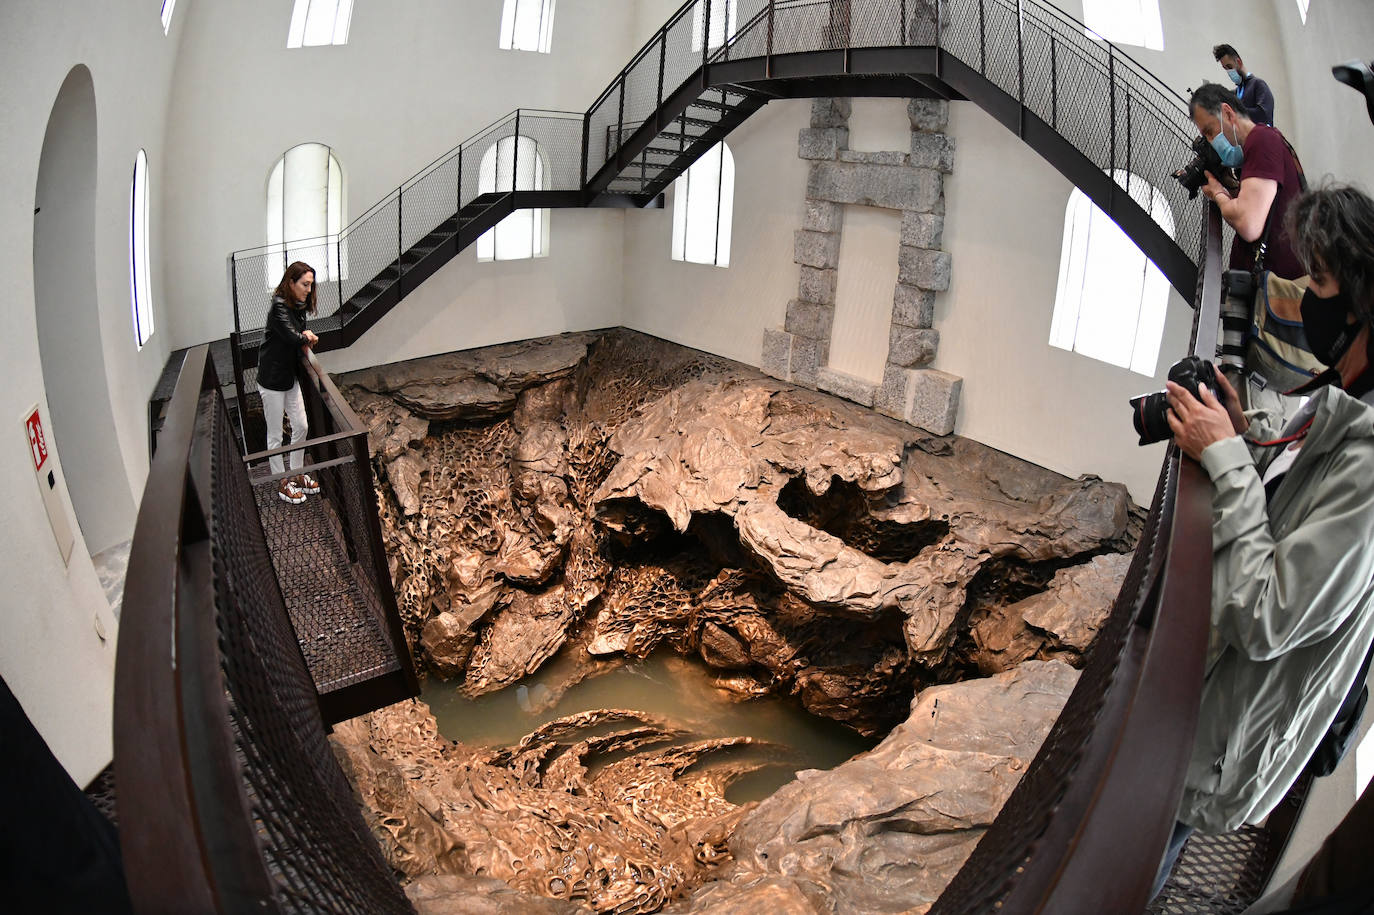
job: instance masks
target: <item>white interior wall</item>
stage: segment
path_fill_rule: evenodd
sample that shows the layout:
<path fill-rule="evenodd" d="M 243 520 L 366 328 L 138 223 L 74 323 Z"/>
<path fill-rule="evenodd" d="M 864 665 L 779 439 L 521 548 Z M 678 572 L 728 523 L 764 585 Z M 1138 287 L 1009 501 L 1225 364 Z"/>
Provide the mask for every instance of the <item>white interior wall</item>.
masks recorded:
<path fill-rule="evenodd" d="M 180 190 L 168 204 L 167 225 L 179 241 L 167 264 L 169 283 L 185 291 L 176 313 L 176 337 L 185 345 L 221 337 L 233 328 L 225 259 L 231 251 L 265 244 L 265 204 L 268 173 L 286 149 L 305 141 L 331 146 L 343 170 L 350 221 L 423 167 L 518 107 L 584 112 L 643 41 L 635 15 L 610 16 L 598 0 L 563 0 L 556 5 L 551 54 L 500 50 L 497 45 L 502 4 L 497 0 L 424 0 L 403 4 L 355 3 L 348 45 L 291 49 L 284 47 L 291 5 L 280 0 L 240 0 L 234 3 L 186 2 L 187 36 L 170 105 L 169 143 L 174 161 L 172 183 Z M 568 242 L 568 231 L 606 233 L 605 243 L 619 244 L 619 218 L 565 219 L 555 213 L 551 259 L 531 264 L 510 261 L 480 264 L 464 275 L 464 295 L 449 302 L 456 322 L 487 320 L 468 307 L 490 310 L 493 301 L 474 298 L 472 279 L 500 292 L 508 281 L 520 288 L 531 271 L 545 274 L 544 289 L 560 286 L 563 269 L 582 269 L 560 252 L 599 242 Z M 619 274 L 601 271 L 598 298 L 618 310 Z M 441 308 L 428 289 L 419 305 L 408 299 L 402 310 Z M 408 355 L 429 353 L 416 337 Z M 574 285 L 592 282 L 588 273 Z"/>
<path fill-rule="evenodd" d="M 70 376 L 107 389 L 117 446 L 104 456 L 111 498 L 132 502 L 141 491 L 147 468 L 147 399 L 168 355 L 167 299 L 155 252 L 152 274 L 156 332 L 141 352 L 133 342 L 128 257 L 130 183 L 137 149 L 147 150 L 151 180 L 151 243 L 156 253 L 165 240 L 160 214 L 166 182 L 164 133 L 167 98 L 182 22 L 174 20 L 171 36 L 163 35 L 157 5 L 137 0 L 72 0 L 58 4 L 34 0 L 0 3 L 0 161 L 0 198 L 8 202 L 0 216 L 0 273 L 6 277 L 5 330 L 0 347 L 6 382 L 0 387 L 0 474 L 7 482 L 0 518 L 0 580 L 5 583 L 0 671 L 39 730 L 78 783 L 88 781 L 111 756 L 111 697 L 116 627 L 80 532 L 69 566 L 62 565 L 41 500 L 20 421 L 35 402 L 50 416 L 39 353 L 34 274 L 34 210 L 42 146 L 57 92 L 75 65 L 88 66 L 94 87 L 96 124 L 93 286 L 75 311 L 97 328 L 103 364 L 75 363 L 63 367 Z M 101 641 L 94 628 L 98 616 L 109 640 Z M 57 455 L 59 477 L 73 468 Z"/>
<path fill-rule="evenodd" d="M 435 273 L 351 347 L 322 356 L 332 372 L 345 371 L 434 354 L 569 331 L 612 327 L 621 323 L 622 209 L 552 210 L 549 255 L 543 258 L 477 263 L 475 245 L 469 247 Z"/>
<path fill-rule="evenodd" d="M 1311 4 L 1305 26 L 1300 19 L 1294 0 L 1272 0 L 1286 63 L 1287 82 L 1294 97 L 1303 103 L 1293 105 L 1293 140 L 1313 185 L 1326 178 L 1359 184 L 1366 192 L 1374 192 L 1374 157 L 1369 156 L 1369 145 L 1374 139 L 1374 132 L 1362 93 L 1333 79 L 1330 66 L 1353 59 L 1374 60 L 1374 7 L 1365 0 L 1327 0 Z"/>
<path fill-rule="evenodd" d="M 793 261 L 793 232 L 802 225 L 808 164 L 797 157 L 797 131 L 809 125 L 811 103 L 807 100 L 773 101 L 734 131 L 727 140 L 735 162 L 735 195 L 729 268 L 675 261 L 670 258 L 674 190 L 670 188 L 664 210 L 627 211 L 624 221 L 623 257 L 623 325 L 755 366 L 759 362 L 764 329 L 782 325 L 788 300 L 797 295 L 799 268 Z"/>

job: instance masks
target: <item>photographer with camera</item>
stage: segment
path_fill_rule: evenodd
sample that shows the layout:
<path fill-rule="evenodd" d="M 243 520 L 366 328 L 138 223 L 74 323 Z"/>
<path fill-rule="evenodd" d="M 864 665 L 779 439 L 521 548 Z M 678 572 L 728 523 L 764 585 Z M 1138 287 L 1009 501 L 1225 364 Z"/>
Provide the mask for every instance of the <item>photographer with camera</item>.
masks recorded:
<path fill-rule="evenodd" d="M 1223 185 L 1209 169 L 1201 193 L 1217 204 L 1224 219 L 1236 232 L 1230 255 L 1231 270 L 1253 270 L 1262 267 L 1285 279 L 1294 279 L 1306 273 L 1295 253 L 1285 227 L 1285 217 L 1294 200 L 1304 189 L 1301 167 L 1291 146 L 1278 130 L 1254 122 L 1245 112 L 1235 94 L 1219 84 L 1205 83 L 1191 94 L 1190 111 L 1193 121 L 1227 167 L 1238 170 L 1240 187 L 1234 193 Z"/>
<path fill-rule="evenodd" d="M 1247 115 L 1258 124 L 1273 126 L 1274 96 L 1266 81 L 1247 71 L 1240 56 L 1234 47 L 1223 42 L 1213 47 L 1214 58 L 1221 65 L 1236 88 L 1235 93 Z"/>
<path fill-rule="evenodd" d="M 1311 760 L 1316 775 L 1331 771 L 1356 733 L 1374 627 L 1374 339 L 1374 201 L 1353 187 L 1330 187 L 1297 199 L 1290 225 L 1297 251 L 1310 269 L 1311 283 L 1301 303 L 1302 322 L 1312 349 L 1330 368 L 1306 386 L 1312 396 L 1282 430 L 1266 427 L 1259 414 L 1248 418 L 1235 407 L 1237 396 L 1226 378 L 1208 368 L 1176 377 L 1214 379 L 1217 391 L 1200 382 L 1167 384 L 1167 423 L 1180 450 L 1200 463 L 1213 481 L 1212 634 L 1197 731 L 1174 836 L 1157 882 L 1156 893 L 1193 828 L 1222 833 L 1261 819 L 1275 807 Z"/>

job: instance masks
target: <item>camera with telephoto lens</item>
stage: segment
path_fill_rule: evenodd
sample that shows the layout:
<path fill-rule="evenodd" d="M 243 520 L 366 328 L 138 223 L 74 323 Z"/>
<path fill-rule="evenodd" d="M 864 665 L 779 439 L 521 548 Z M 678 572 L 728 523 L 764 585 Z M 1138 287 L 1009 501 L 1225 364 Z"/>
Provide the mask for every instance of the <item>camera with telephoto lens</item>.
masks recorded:
<path fill-rule="evenodd" d="M 1239 374 L 1246 369 L 1246 352 L 1247 342 L 1254 320 L 1254 312 L 1257 284 L 1253 274 L 1243 270 L 1229 270 L 1222 274 L 1223 296 L 1219 322 L 1219 337 L 1217 360 L 1222 371 L 1233 370 Z"/>
<path fill-rule="evenodd" d="M 1139 396 L 1131 399 L 1134 427 L 1140 437 L 1138 444 L 1142 446 L 1172 438 L 1172 431 L 1167 420 L 1168 405 L 1165 392 L 1161 391 Z M 1199 357 L 1190 355 L 1180 360 L 1170 368 L 1167 378 L 1187 390 L 1196 398 L 1201 399 L 1199 385 L 1205 385 L 1220 397 L 1217 386 L 1216 371 L 1212 363 Z"/>
<path fill-rule="evenodd" d="M 1229 170 L 1222 162 L 1219 155 L 1209 141 L 1199 135 L 1192 143 L 1191 147 L 1195 154 L 1194 160 L 1172 174 L 1188 192 L 1190 201 L 1196 197 L 1200 188 L 1206 183 L 1206 175 L 1208 171 L 1224 184 L 1227 183 Z"/>

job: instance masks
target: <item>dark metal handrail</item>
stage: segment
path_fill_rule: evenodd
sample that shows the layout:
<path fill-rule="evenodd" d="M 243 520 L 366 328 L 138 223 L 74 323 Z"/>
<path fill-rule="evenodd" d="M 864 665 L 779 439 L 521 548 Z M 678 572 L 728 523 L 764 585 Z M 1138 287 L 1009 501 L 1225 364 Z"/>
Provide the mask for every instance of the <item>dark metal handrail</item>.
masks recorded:
<path fill-rule="evenodd" d="M 1080 680 L 1039 752 L 983 839 L 931 910 L 933 915 L 988 911 L 1078 913 L 1142 911 L 1174 822 L 1197 721 L 1211 603 L 1211 484 L 1201 467 L 1170 446 L 1144 532 L 1124 584 L 1087 660 Z M 1192 352 L 1208 359 L 1214 354 L 1221 295 L 1220 218 L 1214 206 L 1207 207 L 1192 342 Z"/>
<path fill-rule="evenodd" d="M 310 677 L 271 566 L 247 475 L 235 445 L 207 345 L 188 351 L 144 493 L 132 545 L 117 654 L 114 735 L 121 845 L 131 899 L 139 912 L 412 911 L 367 827 L 328 743 Z"/>

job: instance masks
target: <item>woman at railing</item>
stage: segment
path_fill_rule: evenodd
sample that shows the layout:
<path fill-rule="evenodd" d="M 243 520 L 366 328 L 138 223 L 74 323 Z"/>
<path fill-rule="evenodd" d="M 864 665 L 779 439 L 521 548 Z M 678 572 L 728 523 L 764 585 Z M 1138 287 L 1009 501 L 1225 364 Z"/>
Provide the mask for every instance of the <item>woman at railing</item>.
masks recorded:
<path fill-rule="evenodd" d="M 1168 384 L 1169 422 L 1179 448 L 1203 465 L 1213 482 L 1213 637 L 1196 738 L 1171 851 L 1175 856 L 1192 828 L 1221 833 L 1264 818 L 1277 804 L 1309 763 L 1334 765 L 1346 735 L 1334 728 L 1345 705 L 1363 689 L 1374 627 L 1374 389 L 1374 201 L 1353 188 L 1330 188 L 1306 195 L 1294 204 L 1292 238 L 1312 277 L 1301 308 L 1305 332 L 1316 356 L 1331 368 L 1310 383 L 1311 397 L 1281 431 L 1226 408 L 1236 394 L 1219 375 L 1220 397 L 1202 388 L 1200 400 L 1173 382 Z"/>
<path fill-rule="evenodd" d="M 307 438 L 308 424 L 303 396 L 296 378 L 296 366 L 300 349 L 312 347 L 319 338 L 306 328 L 306 314 L 317 313 L 314 268 L 299 260 L 288 266 L 273 295 L 259 353 L 257 382 L 261 397 L 266 427 L 267 451 L 273 451 L 281 446 L 283 435 L 283 412 L 290 418 L 292 432 L 290 445 L 295 446 Z M 319 492 L 319 485 L 310 474 L 301 473 L 279 480 L 278 495 L 285 502 L 297 504 L 305 501 L 306 495 Z M 269 464 L 273 476 L 284 473 L 282 454 L 271 454 Z M 303 465 L 304 455 L 301 449 L 290 451 L 290 466 L 293 471 L 299 471 Z"/>

